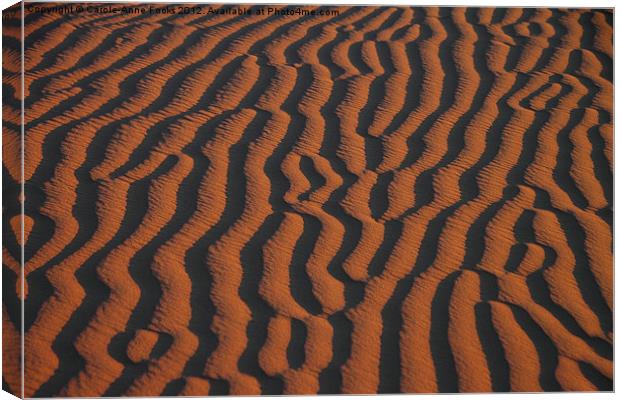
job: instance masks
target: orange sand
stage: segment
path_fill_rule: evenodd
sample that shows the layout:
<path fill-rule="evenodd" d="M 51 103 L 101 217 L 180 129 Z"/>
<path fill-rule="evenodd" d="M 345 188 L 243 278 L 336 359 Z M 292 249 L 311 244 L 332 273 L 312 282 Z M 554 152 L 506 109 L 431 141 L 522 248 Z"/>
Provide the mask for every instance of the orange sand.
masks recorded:
<path fill-rule="evenodd" d="M 3 133 L 5 178 L 4 232 L 15 236 L 3 243 L 3 269 L 16 286 L 4 288 L 3 310 L 4 383 L 8 391 L 19 393 L 19 322 L 10 304 L 18 304 L 21 229 L 25 239 L 25 397 L 50 396 L 366 393 L 391 392 L 589 391 L 612 388 L 612 119 L 612 13 L 604 10 L 353 7 L 322 8 L 338 15 L 297 16 L 206 14 L 199 14 L 50 14 L 30 16 L 25 27 L 25 226 L 19 218 L 20 31 L 16 15 L 5 24 Z"/>

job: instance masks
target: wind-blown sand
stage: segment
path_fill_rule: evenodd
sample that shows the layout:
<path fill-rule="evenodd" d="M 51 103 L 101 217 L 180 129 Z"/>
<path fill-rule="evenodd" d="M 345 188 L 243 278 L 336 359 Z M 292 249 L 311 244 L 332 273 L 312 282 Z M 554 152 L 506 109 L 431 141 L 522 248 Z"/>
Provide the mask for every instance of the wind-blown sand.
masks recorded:
<path fill-rule="evenodd" d="M 348 7 L 321 8 L 331 15 L 300 16 L 205 14 L 198 14 L 82 14 L 32 13 L 26 16 L 25 91 L 25 397 L 75 396 L 535 391 L 612 390 L 613 48 L 611 10 Z M 19 394 L 20 140 L 20 16 L 5 11 L 3 38 L 3 213 L 3 303 L 4 389 Z"/>

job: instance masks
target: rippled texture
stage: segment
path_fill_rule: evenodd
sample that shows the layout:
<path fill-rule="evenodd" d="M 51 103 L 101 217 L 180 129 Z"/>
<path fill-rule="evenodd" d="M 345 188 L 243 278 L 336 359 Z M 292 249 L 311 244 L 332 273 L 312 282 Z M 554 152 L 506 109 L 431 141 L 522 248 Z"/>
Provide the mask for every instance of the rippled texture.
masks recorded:
<path fill-rule="evenodd" d="M 186 15 L 34 14 L 26 16 L 25 91 L 25 396 L 161 395 L 612 390 L 612 204 L 613 147 L 612 11 L 602 10 L 358 7 L 338 7 L 338 15 L 284 17 L 265 15 Z M 19 339 L 19 236 L 20 29 L 18 16 L 7 17 L 3 34 L 4 211 L 3 276 L 4 388 L 19 391 L 18 352 L 10 350 Z"/>

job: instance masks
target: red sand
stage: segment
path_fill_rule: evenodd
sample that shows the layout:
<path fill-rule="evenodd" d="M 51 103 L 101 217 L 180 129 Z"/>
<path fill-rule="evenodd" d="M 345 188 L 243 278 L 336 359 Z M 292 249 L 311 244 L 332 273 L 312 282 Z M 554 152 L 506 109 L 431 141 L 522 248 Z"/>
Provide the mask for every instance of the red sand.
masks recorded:
<path fill-rule="evenodd" d="M 609 11 L 593 10 L 339 7 L 338 14 L 303 17 L 208 15 L 41 14 L 26 23 L 25 86 L 26 298 L 49 285 L 49 296 L 26 302 L 25 396 L 268 394 L 486 391 L 611 390 L 612 375 L 612 129 L 612 30 Z M 5 181 L 19 187 L 19 55 L 13 47 L 20 35 L 15 24 L 5 27 L 4 84 L 15 92 L 3 107 Z M 4 302 L 3 311 L 4 381 L 15 394 L 19 389 L 19 326 Z M 5 241 L 2 267 L 13 277 L 19 275 L 19 257 L 12 242 Z M 20 216 L 5 214 L 5 220 L 20 241 Z"/>

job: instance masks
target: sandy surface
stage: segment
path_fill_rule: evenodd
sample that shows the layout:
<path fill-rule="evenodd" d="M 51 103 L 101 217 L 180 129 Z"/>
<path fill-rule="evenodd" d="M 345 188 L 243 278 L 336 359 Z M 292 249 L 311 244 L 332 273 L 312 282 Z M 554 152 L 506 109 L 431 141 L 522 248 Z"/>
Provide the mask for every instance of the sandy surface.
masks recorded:
<path fill-rule="evenodd" d="M 201 14 L 32 13 L 26 17 L 25 146 L 25 396 L 58 396 L 360 393 L 612 390 L 612 144 L 612 12 L 603 10 L 353 7 L 329 8 L 329 15 L 254 15 L 207 14 L 204 6 Z M 3 166 L 4 388 L 19 391 L 19 351 L 11 350 L 19 340 L 19 120 L 20 88 L 19 19 L 8 16 L 3 34 Z"/>

